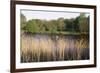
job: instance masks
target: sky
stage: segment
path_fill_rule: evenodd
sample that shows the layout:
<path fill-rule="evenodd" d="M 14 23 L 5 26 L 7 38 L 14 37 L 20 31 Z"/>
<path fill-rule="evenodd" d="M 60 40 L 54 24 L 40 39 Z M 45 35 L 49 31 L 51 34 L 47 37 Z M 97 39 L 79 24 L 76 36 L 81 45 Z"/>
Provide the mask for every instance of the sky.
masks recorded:
<path fill-rule="evenodd" d="M 79 12 L 74 12 L 60 11 L 51 11 L 37 10 L 21 10 L 21 13 L 26 17 L 27 21 L 32 19 L 36 19 L 49 20 L 57 19 L 63 17 L 61 18 L 69 19 L 78 17 L 80 14 Z M 90 14 L 86 13 L 86 17 L 87 16 Z"/>

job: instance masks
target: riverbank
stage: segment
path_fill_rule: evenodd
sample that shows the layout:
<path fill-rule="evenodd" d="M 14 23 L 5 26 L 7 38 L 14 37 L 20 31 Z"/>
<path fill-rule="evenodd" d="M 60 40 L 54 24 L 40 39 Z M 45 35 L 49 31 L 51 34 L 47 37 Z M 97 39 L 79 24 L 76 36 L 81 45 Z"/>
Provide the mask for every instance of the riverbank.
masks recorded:
<path fill-rule="evenodd" d="M 49 36 L 49 34 L 53 35 L 51 34 L 56 35 L 74 35 L 72 36 L 77 35 L 89 35 L 89 32 L 67 32 L 69 31 L 65 32 L 67 31 L 63 32 L 65 31 L 61 32 L 63 31 L 58 31 L 54 32 L 46 31 L 42 32 L 44 31 L 31 32 L 27 32 L 23 31 L 23 33 L 32 34 L 48 34 Z"/>

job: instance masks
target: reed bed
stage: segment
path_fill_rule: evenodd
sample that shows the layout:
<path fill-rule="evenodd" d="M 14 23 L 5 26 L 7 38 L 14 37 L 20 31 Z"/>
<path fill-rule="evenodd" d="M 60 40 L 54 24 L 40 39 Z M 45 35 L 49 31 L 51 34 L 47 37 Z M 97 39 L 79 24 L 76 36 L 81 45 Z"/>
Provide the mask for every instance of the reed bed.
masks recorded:
<path fill-rule="evenodd" d="M 74 60 L 82 60 L 89 59 L 89 38 L 88 40 L 87 36 L 62 36 L 56 35 L 58 36 L 54 35 L 53 36 L 51 35 L 52 36 L 48 35 L 44 35 L 34 34 L 36 35 L 29 34 L 31 35 L 27 34 L 23 34 L 22 36 L 21 34 L 21 61 L 22 63 L 33 62 L 40 62 L 55 61 Z"/>

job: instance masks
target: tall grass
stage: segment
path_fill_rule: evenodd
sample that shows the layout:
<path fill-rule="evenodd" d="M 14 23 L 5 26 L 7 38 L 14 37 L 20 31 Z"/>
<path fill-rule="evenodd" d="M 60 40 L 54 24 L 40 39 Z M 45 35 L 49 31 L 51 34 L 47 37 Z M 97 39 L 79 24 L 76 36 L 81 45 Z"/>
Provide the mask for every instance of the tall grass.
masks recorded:
<path fill-rule="evenodd" d="M 22 34 L 21 37 L 21 60 L 22 64 L 24 62 L 38 62 L 53 61 L 57 61 L 72 60 L 80 60 L 89 59 L 89 42 L 87 37 L 85 36 L 68 36 L 62 35 L 64 36 L 54 35 L 53 36 L 47 35 L 40 35 L 34 34 L 36 35 L 28 34 Z"/>

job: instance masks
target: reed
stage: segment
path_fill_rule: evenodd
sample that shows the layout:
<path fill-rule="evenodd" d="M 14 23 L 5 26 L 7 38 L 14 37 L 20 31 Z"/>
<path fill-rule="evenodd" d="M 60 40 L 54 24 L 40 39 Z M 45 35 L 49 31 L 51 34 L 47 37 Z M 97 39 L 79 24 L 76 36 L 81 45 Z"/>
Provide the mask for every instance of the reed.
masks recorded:
<path fill-rule="evenodd" d="M 87 37 L 81 37 L 77 39 L 75 39 L 71 37 L 63 36 L 61 37 L 57 36 L 60 38 L 54 38 L 56 39 L 50 38 L 53 36 L 45 36 L 45 38 L 41 36 L 38 39 L 36 36 L 30 35 L 21 35 L 21 61 L 22 63 L 27 62 L 38 62 L 53 61 L 57 61 L 72 60 L 80 60 L 89 59 L 89 41 L 88 43 Z"/>

